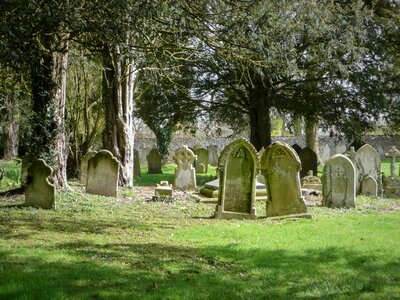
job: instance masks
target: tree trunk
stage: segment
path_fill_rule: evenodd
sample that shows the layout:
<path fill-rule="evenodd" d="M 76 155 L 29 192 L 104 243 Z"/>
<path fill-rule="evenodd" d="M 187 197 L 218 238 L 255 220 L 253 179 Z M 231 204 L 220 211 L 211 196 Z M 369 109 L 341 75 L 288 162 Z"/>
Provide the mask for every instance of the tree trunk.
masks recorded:
<path fill-rule="evenodd" d="M 68 188 L 66 172 L 67 154 L 67 150 L 64 125 L 65 121 L 66 80 L 66 72 L 68 56 L 68 42 L 58 42 L 57 50 L 50 51 L 42 50 L 36 50 L 35 55 L 33 55 L 30 68 L 32 84 L 32 89 L 33 115 L 31 119 L 32 133 L 32 140 L 30 144 L 30 152 L 32 159 L 43 158 L 53 169 L 52 180 L 57 188 L 62 189 Z M 46 46 L 46 49 L 54 49 L 55 40 L 51 37 L 43 37 L 42 43 Z"/>
<path fill-rule="evenodd" d="M 103 143 L 104 147 L 115 155 L 120 162 L 119 185 L 125 187 L 133 183 L 133 156 L 134 138 L 133 115 L 134 102 L 133 101 L 133 90 L 136 73 L 129 59 L 121 59 L 118 55 L 118 51 L 113 53 L 108 51 L 103 54 L 103 99 L 106 107 L 105 114 L 105 127 L 103 137 Z"/>
<path fill-rule="evenodd" d="M 6 101 L 7 113 L 9 118 L 7 126 L 5 139 L 4 142 L 4 160 L 11 160 L 17 157 L 18 153 L 18 120 L 16 115 L 16 111 L 15 107 L 16 103 L 15 98 L 15 93 L 13 89 L 8 95 Z"/>
<path fill-rule="evenodd" d="M 261 86 L 254 86 L 250 88 L 249 87 L 248 91 L 250 102 L 249 112 L 250 132 L 250 141 L 256 149 L 258 151 L 269 146 L 271 143 L 271 131 L 270 108 L 269 95 L 268 91 L 265 87 Z"/>
<path fill-rule="evenodd" d="M 311 149 L 316 153 L 318 159 L 318 163 L 320 163 L 319 145 L 318 138 L 318 122 L 313 120 L 307 119 L 306 120 L 306 126 L 305 130 L 306 138 L 306 146 Z"/>

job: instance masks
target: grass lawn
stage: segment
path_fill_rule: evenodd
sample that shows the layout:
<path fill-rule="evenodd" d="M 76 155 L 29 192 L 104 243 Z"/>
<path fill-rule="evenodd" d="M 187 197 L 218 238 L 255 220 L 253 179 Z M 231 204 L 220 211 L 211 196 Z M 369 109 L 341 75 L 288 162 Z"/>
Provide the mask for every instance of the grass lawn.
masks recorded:
<path fill-rule="evenodd" d="M 46 211 L 23 206 L 23 198 L 3 199 L 0 203 L 0 298 L 5 299 L 232 299 L 291 299 L 296 298 L 355 299 L 400 298 L 400 200 L 357 198 L 358 209 L 336 210 L 318 207 L 310 207 L 314 218 L 294 221 L 270 221 L 265 218 L 265 202 L 257 202 L 259 220 L 252 221 L 212 219 L 214 205 L 184 201 L 169 203 L 144 202 L 137 196 L 136 200 L 125 198 L 109 198 L 90 195 L 78 191 L 57 193 L 57 210 Z"/>
<path fill-rule="evenodd" d="M 308 209 L 313 215 L 312 219 L 272 221 L 265 218 L 265 202 L 257 202 L 258 219 L 253 221 L 212 219 L 215 204 L 196 203 L 192 199 L 170 203 L 146 202 L 140 193 L 141 186 L 119 192 L 120 198 L 110 198 L 84 194 L 72 183 L 74 191 L 57 193 L 57 210 L 44 210 L 25 207 L 23 196 L 11 198 L 0 198 L 0 299 L 317 299 L 400 299 L 400 199 L 392 199 L 357 197 L 357 209 L 337 210 L 313 206 Z M 152 186 L 165 178 L 143 173 L 142 179 Z M 173 176 L 166 166 L 164 175 Z"/>

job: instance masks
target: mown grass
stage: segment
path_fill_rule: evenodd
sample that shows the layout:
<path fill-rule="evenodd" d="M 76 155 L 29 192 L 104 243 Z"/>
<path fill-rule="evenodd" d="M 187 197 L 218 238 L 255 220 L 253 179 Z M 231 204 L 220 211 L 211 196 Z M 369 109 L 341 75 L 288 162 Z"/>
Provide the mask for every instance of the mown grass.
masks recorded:
<path fill-rule="evenodd" d="M 265 202 L 257 202 L 259 219 L 254 221 L 212 219 L 215 205 L 185 201 L 169 203 L 146 202 L 133 199 L 109 198 L 72 191 L 57 194 L 57 209 L 49 211 L 24 207 L 22 198 L 0 200 L 0 298 L 9 299 L 306 299 L 314 298 L 333 299 L 389 299 L 400 298 L 400 200 L 361 197 L 357 198 L 358 209 L 336 210 L 319 207 L 310 207 L 314 219 L 271 221 L 265 218 Z"/>

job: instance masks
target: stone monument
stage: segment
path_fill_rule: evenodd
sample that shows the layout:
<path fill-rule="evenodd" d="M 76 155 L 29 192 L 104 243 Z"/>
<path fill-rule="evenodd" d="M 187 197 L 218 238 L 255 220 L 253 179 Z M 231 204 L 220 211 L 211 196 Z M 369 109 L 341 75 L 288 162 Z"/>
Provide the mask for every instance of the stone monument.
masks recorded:
<path fill-rule="evenodd" d="M 173 156 L 174 160 L 177 165 L 174 176 L 174 183 L 173 185 L 174 189 L 186 190 L 191 189 L 196 189 L 196 181 L 195 170 L 192 163 L 196 160 L 196 156 L 193 151 L 188 148 L 185 144 L 184 146 L 176 150 L 174 157 Z"/>
<path fill-rule="evenodd" d="M 88 151 L 86 155 L 81 159 L 80 170 L 79 177 L 79 181 L 81 185 L 85 185 L 87 180 L 87 173 L 88 163 L 89 159 L 95 155 L 96 153 L 96 151 Z"/>
<path fill-rule="evenodd" d="M 147 158 L 148 170 L 148 174 L 162 174 L 161 165 L 162 167 L 162 157 L 157 148 L 154 148 L 150 150 L 150 151 L 146 158 Z"/>

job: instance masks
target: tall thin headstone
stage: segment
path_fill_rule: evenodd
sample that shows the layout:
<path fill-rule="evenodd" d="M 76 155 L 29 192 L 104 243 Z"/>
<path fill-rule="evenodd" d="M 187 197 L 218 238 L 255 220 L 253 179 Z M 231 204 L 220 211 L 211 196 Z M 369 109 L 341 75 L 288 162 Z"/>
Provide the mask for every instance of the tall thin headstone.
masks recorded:
<path fill-rule="evenodd" d="M 269 198 L 267 202 L 267 217 L 281 216 L 297 214 L 303 214 L 307 213 L 307 208 L 304 199 L 301 194 L 301 188 L 299 174 L 301 167 L 301 162 L 295 150 L 286 143 L 279 142 L 275 142 L 266 149 L 261 158 L 261 172 L 265 178 L 266 187 Z"/>
<path fill-rule="evenodd" d="M 134 149 L 134 178 L 142 177 L 141 176 L 140 161 L 139 154 L 138 150 Z"/>
<path fill-rule="evenodd" d="M 361 191 L 361 184 L 364 179 L 369 176 L 373 177 L 377 181 L 378 185 L 378 192 L 380 195 L 382 191 L 381 166 L 381 161 L 379 153 L 372 146 L 368 144 L 364 144 L 364 145 L 360 147 L 357 151 L 355 155 L 355 159 L 356 163 L 355 166 L 357 169 L 356 193 L 359 194 Z"/>
<path fill-rule="evenodd" d="M 215 145 L 211 145 L 207 147 L 208 152 L 209 156 L 209 164 L 212 166 L 217 166 L 218 162 L 218 147 Z"/>
<path fill-rule="evenodd" d="M 348 157 L 338 154 L 329 159 L 324 165 L 322 181 L 323 181 L 323 197 L 322 202 L 323 206 L 334 208 L 346 208 L 355 207 L 356 183 L 355 177 L 356 171 L 352 162 Z"/>
<path fill-rule="evenodd" d="M 94 156 L 89 159 L 88 164 L 87 182 L 86 187 L 86 192 L 92 194 L 99 195 L 116 197 L 117 195 L 118 182 L 119 170 L 119 162 L 112 154 L 112 153 L 106 150 L 102 150 L 97 152 Z"/>
<path fill-rule="evenodd" d="M 52 173 L 52 168 L 45 163 L 42 159 L 40 159 L 33 162 L 28 169 L 28 177 L 27 184 L 25 192 L 25 201 L 26 205 L 40 208 L 47 209 L 55 208 L 55 189 L 54 185 L 49 182 L 48 178 Z"/>
<path fill-rule="evenodd" d="M 397 157 L 400 157 L 400 151 L 394 146 L 392 146 L 390 150 L 385 154 L 386 156 L 391 158 L 390 170 L 391 172 L 391 177 L 395 177 L 396 175 L 396 161 Z M 399 177 L 400 175 L 400 170 L 399 172 Z"/>
<path fill-rule="evenodd" d="M 256 175 L 259 163 L 257 152 L 253 145 L 244 139 L 237 139 L 227 145 L 220 155 L 218 165 L 220 184 L 219 182 L 218 202 L 215 213 L 215 217 L 225 219 L 236 218 L 256 219 L 255 199 L 256 193 Z"/>
<path fill-rule="evenodd" d="M 196 160 L 196 155 L 194 155 L 193 151 L 188 148 L 185 144 L 184 146 L 176 150 L 174 157 L 174 161 L 176 162 L 177 166 L 175 170 L 173 188 L 182 190 L 195 189 L 196 187 L 196 179 L 195 170 L 192 163 Z"/>

